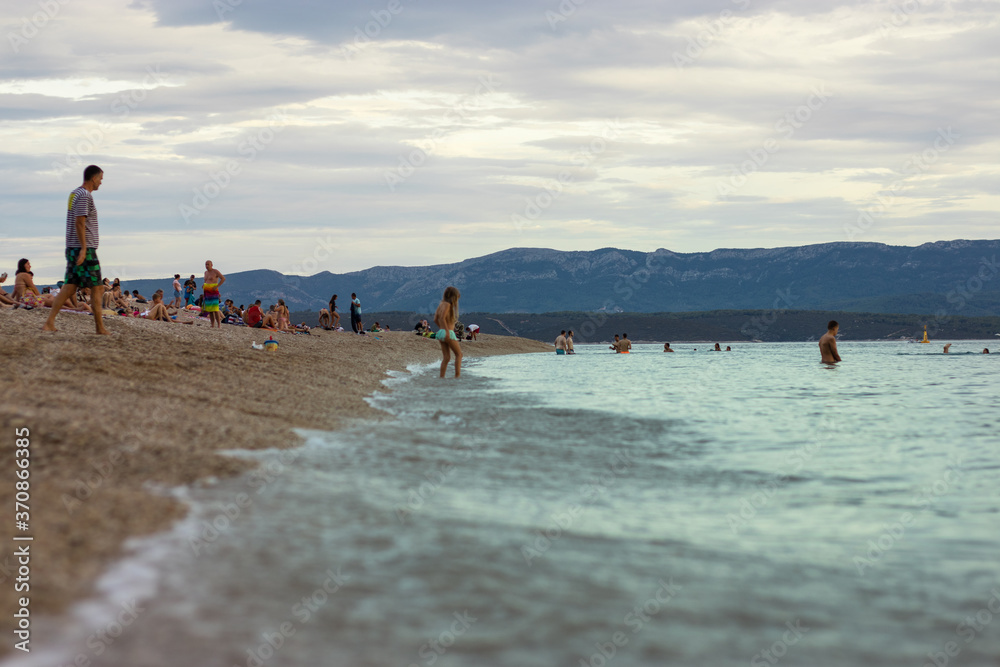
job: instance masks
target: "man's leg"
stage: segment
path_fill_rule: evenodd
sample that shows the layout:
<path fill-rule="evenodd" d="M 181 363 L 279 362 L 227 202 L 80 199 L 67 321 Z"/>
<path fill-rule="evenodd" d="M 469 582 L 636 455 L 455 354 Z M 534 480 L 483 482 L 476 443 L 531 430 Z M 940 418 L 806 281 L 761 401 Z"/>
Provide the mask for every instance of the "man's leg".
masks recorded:
<path fill-rule="evenodd" d="M 73 284 L 65 283 L 57 295 L 52 307 L 50 314 L 42 328 L 43 331 L 57 331 L 55 324 L 56 316 L 65 303 L 77 290 L 77 286 Z"/>
<path fill-rule="evenodd" d="M 102 335 L 110 335 L 110 332 L 104 327 L 103 320 L 103 310 L 102 306 L 104 293 L 105 289 L 103 285 L 98 285 L 92 288 L 92 310 L 95 321 L 96 333 Z"/>

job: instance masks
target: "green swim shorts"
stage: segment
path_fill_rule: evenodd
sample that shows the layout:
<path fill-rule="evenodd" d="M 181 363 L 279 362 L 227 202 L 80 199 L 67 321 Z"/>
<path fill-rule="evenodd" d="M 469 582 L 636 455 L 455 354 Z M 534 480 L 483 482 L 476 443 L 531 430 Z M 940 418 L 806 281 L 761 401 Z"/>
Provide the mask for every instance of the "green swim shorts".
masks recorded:
<path fill-rule="evenodd" d="M 80 266 L 76 264 L 80 248 L 67 247 L 66 252 L 67 267 L 64 279 L 65 284 L 72 284 L 82 288 L 88 288 L 101 285 L 103 280 L 99 261 L 95 249 L 90 248 L 86 249 L 85 260 Z"/>

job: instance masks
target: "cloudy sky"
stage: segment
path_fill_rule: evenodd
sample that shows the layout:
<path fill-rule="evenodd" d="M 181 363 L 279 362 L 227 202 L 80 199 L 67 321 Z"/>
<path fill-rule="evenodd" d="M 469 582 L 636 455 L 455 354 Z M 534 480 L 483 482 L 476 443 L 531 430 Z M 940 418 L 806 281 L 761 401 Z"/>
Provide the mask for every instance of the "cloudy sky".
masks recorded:
<path fill-rule="evenodd" d="M 90 162 L 105 168 L 105 182 L 97 194 L 104 273 L 129 279 L 198 272 L 208 257 L 224 272 L 266 267 L 287 273 L 342 272 L 389 264 L 416 265 L 452 262 L 512 247 L 667 249 L 687 253 L 723 247 L 770 247 L 850 240 L 912 245 L 949 238 L 998 238 L 999 1 L 677 0 L 573 0 L 484 2 L 419 0 L 322 1 L 309 0 L 0 0 L 0 175 L 2 268 L 12 274 L 19 256 L 31 258 L 40 282 L 61 277 L 66 197 Z"/>

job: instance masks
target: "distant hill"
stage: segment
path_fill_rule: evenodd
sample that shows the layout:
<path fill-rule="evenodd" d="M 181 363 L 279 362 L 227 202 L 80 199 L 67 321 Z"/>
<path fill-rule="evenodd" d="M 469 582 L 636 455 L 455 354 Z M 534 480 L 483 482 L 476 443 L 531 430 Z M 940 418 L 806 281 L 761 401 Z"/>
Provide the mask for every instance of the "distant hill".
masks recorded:
<path fill-rule="evenodd" d="M 834 319 L 841 323 L 841 340 L 897 340 L 901 338 L 922 338 L 924 325 L 928 326 L 929 337 L 934 340 L 991 339 L 1000 347 L 1000 317 L 938 317 L 923 315 L 813 311 L 732 310 L 685 313 L 626 313 L 610 314 L 581 312 L 533 313 L 463 313 L 460 320 L 466 324 L 479 324 L 483 333 L 520 336 L 551 343 L 562 329 L 573 329 L 576 342 L 597 342 L 610 340 L 615 334 L 628 333 L 633 340 L 666 341 L 754 341 L 776 342 L 817 340 L 825 331 L 827 321 Z M 409 330 L 427 314 L 395 311 L 365 314 L 364 323 L 368 328 L 376 321 L 395 330 Z M 315 311 L 292 313 L 292 322 L 316 323 Z M 348 330 L 349 322 L 341 320 Z"/>
<path fill-rule="evenodd" d="M 676 253 L 663 249 L 648 253 L 610 248 L 584 252 L 567 252 L 544 249 L 515 248 L 453 264 L 418 267 L 377 267 L 347 274 L 320 273 L 309 277 L 287 276 L 268 269 L 229 274 L 222 293 L 247 306 L 259 297 L 266 306 L 283 297 L 292 310 L 318 310 L 336 292 L 342 313 L 352 291 L 359 293 L 365 311 L 401 311 L 432 312 L 449 283 L 460 288 L 462 310 L 500 313 L 577 311 L 646 313 L 778 308 L 804 310 L 945 313 L 966 316 L 1000 316 L 1000 266 L 997 261 L 1000 241 L 953 240 L 908 247 L 869 243 L 838 243 L 771 249 L 721 249 L 705 253 Z M 169 289 L 171 279 L 130 281 L 125 286 L 145 294 L 159 287 Z"/>

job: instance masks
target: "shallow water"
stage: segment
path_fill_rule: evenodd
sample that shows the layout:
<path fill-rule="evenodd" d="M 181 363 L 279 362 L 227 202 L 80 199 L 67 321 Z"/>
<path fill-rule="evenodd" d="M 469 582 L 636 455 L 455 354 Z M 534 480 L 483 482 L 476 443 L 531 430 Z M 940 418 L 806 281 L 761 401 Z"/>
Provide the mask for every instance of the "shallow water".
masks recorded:
<path fill-rule="evenodd" d="M 460 383 L 421 373 L 371 400 L 397 418 L 332 433 L 309 432 L 307 446 L 290 452 L 254 454 L 264 465 L 252 475 L 185 490 L 197 510 L 170 534 L 136 543 L 136 556 L 108 574 L 103 613 L 120 611 L 135 591 L 155 592 L 134 615 L 96 622 L 98 607 L 78 608 L 75 617 L 49 621 L 50 651 L 12 664 L 63 664 L 82 654 L 96 665 L 347 665 L 538 666 L 573 665 L 922 665 L 934 659 L 960 665 L 1000 665 L 1000 477 L 998 425 L 1000 357 L 959 353 L 983 348 L 972 342 L 957 344 L 947 357 L 937 347 L 898 343 L 841 343 L 842 365 L 820 365 L 815 343 L 742 345 L 728 354 L 682 344 L 675 354 L 663 354 L 662 346 L 636 345 L 631 355 L 615 355 L 602 346 L 578 346 L 576 356 L 526 355 L 470 360 Z"/>

